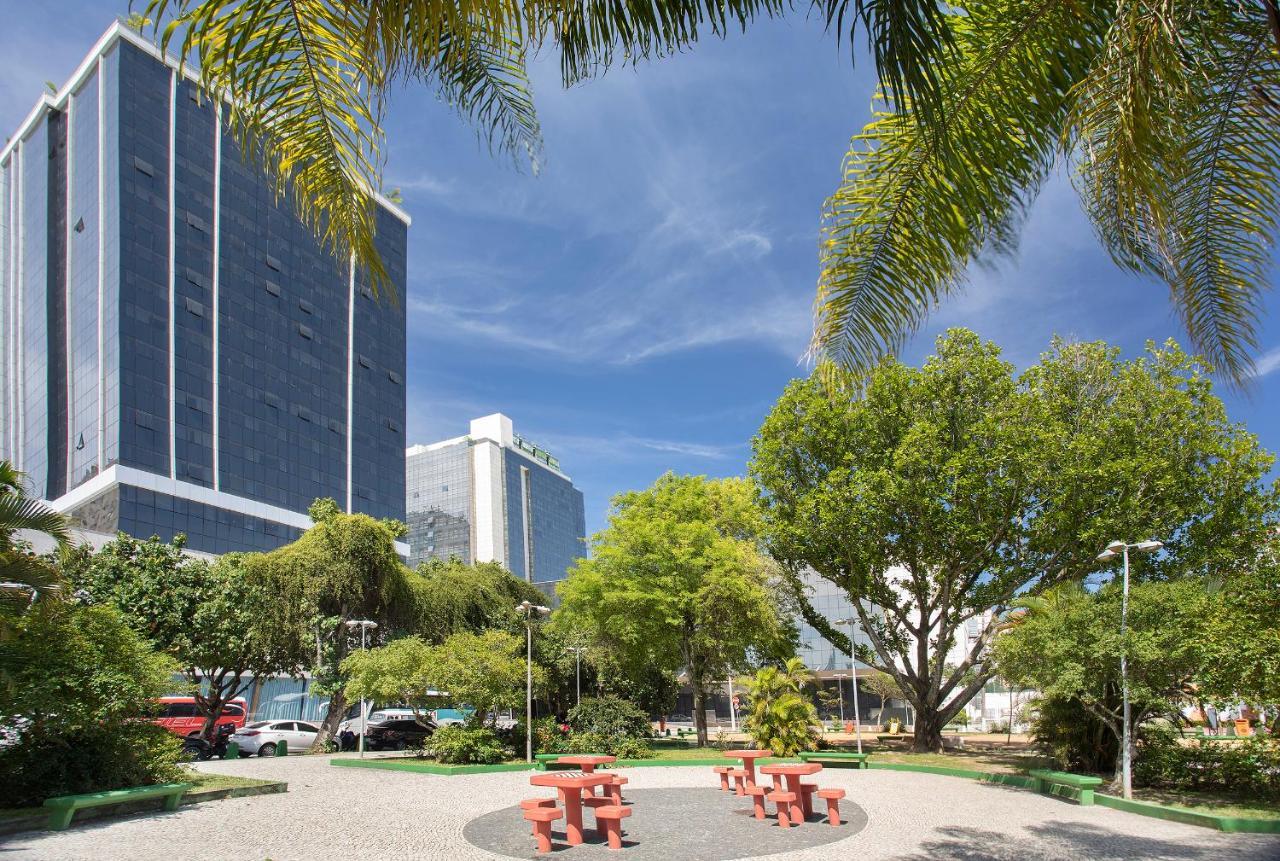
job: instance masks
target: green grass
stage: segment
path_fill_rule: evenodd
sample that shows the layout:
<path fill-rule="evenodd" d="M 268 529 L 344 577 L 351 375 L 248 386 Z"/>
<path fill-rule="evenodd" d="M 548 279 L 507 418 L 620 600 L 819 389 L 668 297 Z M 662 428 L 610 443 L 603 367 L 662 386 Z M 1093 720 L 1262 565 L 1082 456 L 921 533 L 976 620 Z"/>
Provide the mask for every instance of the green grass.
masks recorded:
<path fill-rule="evenodd" d="M 276 781 L 249 778 L 216 773 L 188 770 L 180 779 L 193 784 L 191 791 L 229 789 L 267 785 Z"/>
<path fill-rule="evenodd" d="M 1051 767 L 1053 763 L 1051 758 L 1032 753 L 971 751 L 950 751 L 942 753 L 918 753 L 863 747 L 870 755 L 870 761 L 885 763 L 908 764 L 963 769 L 983 772 L 1021 774 L 1035 768 Z"/>
<path fill-rule="evenodd" d="M 1183 790 L 1171 790 L 1147 788 L 1136 788 L 1133 794 L 1135 800 L 1144 801 L 1185 808 L 1199 812 L 1222 816 L 1259 819 L 1280 820 L 1280 802 L 1237 795 Z"/>

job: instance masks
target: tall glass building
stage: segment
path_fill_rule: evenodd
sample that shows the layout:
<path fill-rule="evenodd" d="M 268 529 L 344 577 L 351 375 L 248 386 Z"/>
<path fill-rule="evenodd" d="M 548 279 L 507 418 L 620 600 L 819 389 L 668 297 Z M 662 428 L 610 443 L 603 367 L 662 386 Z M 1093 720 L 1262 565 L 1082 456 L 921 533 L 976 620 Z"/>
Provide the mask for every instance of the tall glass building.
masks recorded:
<path fill-rule="evenodd" d="M 404 519 L 406 321 L 402 303 L 379 301 L 353 265 L 328 253 L 241 154 L 224 124 L 221 107 L 200 94 L 192 75 L 133 30 L 116 22 L 57 94 L 45 94 L 0 152 L 0 454 L 26 473 L 31 492 L 76 517 L 86 532 L 188 537 L 188 548 L 212 553 L 272 548 L 293 539 L 311 524 L 305 512 L 316 497 L 333 497 L 348 510 Z M 383 199 L 377 217 L 379 247 L 397 292 L 404 296 L 408 216 Z"/>
<path fill-rule="evenodd" d="M 568 569 L 585 554 L 585 517 L 583 496 L 553 456 L 514 433 L 512 421 L 500 413 L 471 421 L 469 434 L 429 445 L 416 445 L 407 450 L 407 509 L 411 566 L 430 558 L 458 558 L 468 562 L 497 561 L 554 598 L 554 583 L 564 578 Z"/>

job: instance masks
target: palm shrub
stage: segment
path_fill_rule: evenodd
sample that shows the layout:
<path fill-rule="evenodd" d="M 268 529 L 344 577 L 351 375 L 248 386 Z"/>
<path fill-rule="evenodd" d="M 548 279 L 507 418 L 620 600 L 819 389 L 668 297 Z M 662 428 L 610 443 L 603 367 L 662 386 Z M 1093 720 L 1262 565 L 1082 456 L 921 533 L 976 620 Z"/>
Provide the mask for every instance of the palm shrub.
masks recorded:
<path fill-rule="evenodd" d="M 771 750 L 777 756 L 790 756 L 801 750 L 817 749 L 818 737 L 812 727 L 820 721 L 815 708 L 802 689 L 812 680 L 812 675 L 799 658 L 790 658 L 782 669 L 770 665 L 759 670 L 749 684 L 751 709 L 743 724 L 758 748 Z"/>

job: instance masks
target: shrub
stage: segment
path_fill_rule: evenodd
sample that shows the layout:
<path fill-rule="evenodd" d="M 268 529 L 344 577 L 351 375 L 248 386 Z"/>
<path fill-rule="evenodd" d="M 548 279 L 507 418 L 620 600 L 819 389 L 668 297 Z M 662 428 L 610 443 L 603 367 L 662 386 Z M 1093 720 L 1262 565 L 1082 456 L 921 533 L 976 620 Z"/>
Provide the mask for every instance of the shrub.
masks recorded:
<path fill-rule="evenodd" d="M 645 740 L 621 735 L 607 735 L 596 732 L 571 732 L 565 740 L 563 753 L 595 753 L 614 756 L 624 759 L 641 759 L 650 758 L 655 755 Z"/>
<path fill-rule="evenodd" d="M 500 762 L 513 756 L 512 750 L 504 745 L 492 729 L 450 725 L 438 729 L 429 737 L 424 745 L 424 752 L 441 763 L 458 764 L 484 764 Z"/>
<path fill-rule="evenodd" d="M 552 717 L 535 718 L 533 725 L 534 730 L 533 745 L 535 752 L 542 753 L 568 753 L 567 744 L 569 734 L 566 728 Z M 515 734 L 523 745 L 523 720 L 519 724 L 520 728 Z"/>
<path fill-rule="evenodd" d="M 793 658 L 788 660 L 785 668 L 767 667 L 760 669 L 750 683 L 751 710 L 744 721 L 744 726 L 758 748 L 771 750 L 776 756 L 791 756 L 800 750 L 816 750 L 819 737 L 812 727 L 818 723 L 816 709 L 803 692 L 803 688 L 811 679 L 811 675 L 799 659 Z"/>
<path fill-rule="evenodd" d="M 1059 766 L 1074 772 L 1093 773 L 1110 772 L 1114 769 L 1119 745 L 1114 733 L 1076 699 L 1061 697 L 1044 697 L 1035 701 L 1035 709 L 1030 728 L 1033 739 L 1038 746 L 1055 759 Z"/>
<path fill-rule="evenodd" d="M 640 739 L 648 737 L 653 730 L 646 714 L 630 702 L 614 696 L 585 698 L 569 712 L 567 721 L 573 733 L 597 733 L 604 736 L 619 736 Z"/>
<path fill-rule="evenodd" d="M 1137 785 L 1180 789 L 1225 791 L 1235 794 L 1280 799 L 1280 739 L 1262 736 L 1251 737 L 1239 742 L 1231 742 L 1197 739 L 1190 745 L 1181 745 L 1176 732 L 1167 727 L 1142 727 L 1134 770 L 1134 779 Z"/>

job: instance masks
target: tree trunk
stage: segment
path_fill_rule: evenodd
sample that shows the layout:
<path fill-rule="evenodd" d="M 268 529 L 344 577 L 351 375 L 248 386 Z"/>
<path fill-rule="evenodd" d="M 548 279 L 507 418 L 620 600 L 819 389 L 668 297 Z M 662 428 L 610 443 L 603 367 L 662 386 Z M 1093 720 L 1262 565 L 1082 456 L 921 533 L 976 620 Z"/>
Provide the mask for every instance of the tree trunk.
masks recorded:
<path fill-rule="evenodd" d="M 1114 770 L 1113 779 L 1109 787 L 1110 791 L 1117 795 L 1123 795 L 1123 771 L 1124 749 L 1122 729 L 1113 726 L 1112 730 L 1118 741 L 1116 754 L 1114 762 Z M 1130 734 L 1130 763 L 1136 761 L 1136 733 L 1131 727 Z"/>
<path fill-rule="evenodd" d="M 708 734 L 705 710 L 705 692 L 700 684 L 694 683 L 693 688 L 693 703 L 697 742 L 698 747 L 706 747 L 708 743 Z"/>
<path fill-rule="evenodd" d="M 315 740 L 310 750 L 314 753 L 324 753 L 327 743 L 334 738 L 338 726 L 345 714 L 348 704 L 343 690 L 340 688 L 331 695 L 328 709 Z"/>
<path fill-rule="evenodd" d="M 939 753 L 943 750 L 942 737 L 942 731 L 944 726 L 942 715 L 936 710 L 923 711 L 917 707 L 915 715 L 913 747 L 913 752 L 926 752 Z"/>

